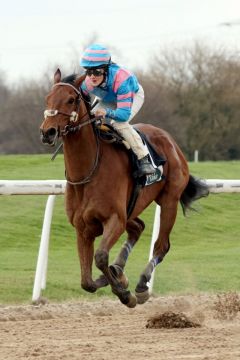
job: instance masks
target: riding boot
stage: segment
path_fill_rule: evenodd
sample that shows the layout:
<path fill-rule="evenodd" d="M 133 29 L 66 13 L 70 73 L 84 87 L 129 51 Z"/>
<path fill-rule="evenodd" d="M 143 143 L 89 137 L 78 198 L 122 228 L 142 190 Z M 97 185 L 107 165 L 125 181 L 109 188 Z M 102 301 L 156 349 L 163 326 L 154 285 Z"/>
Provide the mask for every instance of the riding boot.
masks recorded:
<path fill-rule="evenodd" d="M 136 154 L 138 161 L 138 168 L 139 168 L 137 173 L 138 177 L 155 173 L 155 169 L 149 161 L 148 156 L 148 150 L 146 146 L 144 146 L 142 140 L 140 136 L 134 128 L 127 122 L 122 123 L 114 121 L 113 120 L 112 125 L 116 131 L 120 134 L 130 147 L 135 154 Z"/>
<path fill-rule="evenodd" d="M 143 158 L 138 160 L 138 177 L 141 177 L 145 175 L 149 175 L 155 173 L 155 170 L 151 163 L 149 162 L 148 155 L 144 157 Z"/>

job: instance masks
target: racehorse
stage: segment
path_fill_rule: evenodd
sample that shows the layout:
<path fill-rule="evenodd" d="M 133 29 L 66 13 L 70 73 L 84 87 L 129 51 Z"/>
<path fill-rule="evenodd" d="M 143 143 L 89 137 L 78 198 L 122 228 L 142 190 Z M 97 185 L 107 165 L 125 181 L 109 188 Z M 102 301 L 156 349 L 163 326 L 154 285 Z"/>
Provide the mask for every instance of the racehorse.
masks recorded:
<path fill-rule="evenodd" d="M 62 138 L 67 183 L 65 195 L 66 211 L 69 221 L 76 228 L 78 250 L 81 270 L 81 287 L 87 291 L 94 292 L 99 288 L 109 284 L 122 303 L 129 307 L 134 307 L 147 301 L 149 297 L 148 284 L 155 266 L 161 262 L 170 248 L 169 236 L 176 219 L 178 204 L 180 202 L 184 211 L 191 207 L 192 202 L 208 194 L 207 186 L 200 180 L 190 175 L 187 162 L 182 152 L 174 140 L 166 131 L 150 125 L 140 124 L 135 126 L 145 135 L 156 151 L 167 160 L 163 168 L 163 180 L 142 188 L 130 215 L 128 217 L 127 208 L 134 185 L 132 174 L 132 166 L 126 148 L 112 145 L 101 140 L 96 131 L 96 119 L 90 113 L 90 102 L 79 88 L 85 76 L 71 75 L 61 80 L 61 73 L 59 69 L 54 73 L 54 84 L 46 98 L 46 109 L 44 113 L 45 118 L 40 127 L 41 141 L 45 144 L 52 146 L 56 145 L 58 138 Z M 154 246 L 153 256 L 141 274 L 135 290 L 135 295 L 128 290 L 128 280 L 124 273 L 124 268 L 131 250 L 138 240 L 145 227 L 144 223 L 138 216 L 154 201 L 161 207 L 160 224 L 160 231 Z M 126 229 L 128 237 L 113 264 L 109 265 L 109 253 L 111 249 Z M 94 256 L 96 266 L 103 274 L 94 281 L 92 277 L 92 268 Z M 94 239 L 102 234 L 99 248 L 94 252 Z"/>

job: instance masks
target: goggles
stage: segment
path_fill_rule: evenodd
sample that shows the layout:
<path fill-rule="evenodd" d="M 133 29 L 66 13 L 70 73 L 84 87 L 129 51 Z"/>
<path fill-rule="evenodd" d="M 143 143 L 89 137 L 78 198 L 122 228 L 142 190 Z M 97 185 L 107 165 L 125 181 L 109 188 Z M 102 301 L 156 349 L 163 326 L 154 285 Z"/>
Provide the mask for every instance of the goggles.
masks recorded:
<path fill-rule="evenodd" d="M 99 77 L 103 75 L 104 75 L 105 71 L 104 69 L 99 69 L 95 68 L 97 69 L 87 69 L 86 71 L 86 75 L 90 76 L 93 75 L 97 77 Z"/>

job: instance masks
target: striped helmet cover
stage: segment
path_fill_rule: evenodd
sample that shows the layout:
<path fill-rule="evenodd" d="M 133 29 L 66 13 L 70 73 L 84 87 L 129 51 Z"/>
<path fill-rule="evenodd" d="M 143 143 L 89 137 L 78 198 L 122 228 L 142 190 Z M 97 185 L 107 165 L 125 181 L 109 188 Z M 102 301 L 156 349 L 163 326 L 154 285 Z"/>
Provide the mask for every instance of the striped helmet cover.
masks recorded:
<path fill-rule="evenodd" d="M 111 55 L 108 49 L 105 47 L 101 45 L 97 44 L 92 44 L 86 49 L 85 50 L 82 57 L 80 61 L 80 66 L 84 67 L 85 68 L 98 67 L 105 66 L 109 64 L 111 60 Z"/>

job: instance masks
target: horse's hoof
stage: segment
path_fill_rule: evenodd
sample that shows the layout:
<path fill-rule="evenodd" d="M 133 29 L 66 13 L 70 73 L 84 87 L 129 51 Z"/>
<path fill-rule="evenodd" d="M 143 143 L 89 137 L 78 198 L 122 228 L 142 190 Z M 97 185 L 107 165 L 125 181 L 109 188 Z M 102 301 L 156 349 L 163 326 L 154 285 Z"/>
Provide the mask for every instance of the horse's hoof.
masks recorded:
<path fill-rule="evenodd" d="M 130 308 L 134 308 L 136 306 L 137 302 L 137 300 L 135 296 L 130 293 L 132 292 L 122 289 L 120 291 L 119 287 L 117 288 L 112 287 L 112 292 L 116 295 L 117 295 L 122 304 L 123 304 Z"/>
<path fill-rule="evenodd" d="M 128 303 L 125 304 L 126 306 L 130 308 L 134 308 L 136 306 L 137 302 L 137 300 L 135 296 L 131 294 L 129 295 L 129 299 Z"/>
<path fill-rule="evenodd" d="M 88 284 L 81 284 L 82 289 L 83 289 L 88 292 L 92 293 L 96 292 L 97 288 L 95 284 L 94 283 L 90 284 L 86 283 Z"/>
<path fill-rule="evenodd" d="M 143 292 L 135 292 L 136 297 L 138 305 L 139 304 L 143 304 L 148 300 L 150 295 L 149 296 L 149 291 L 147 290 Z"/>

